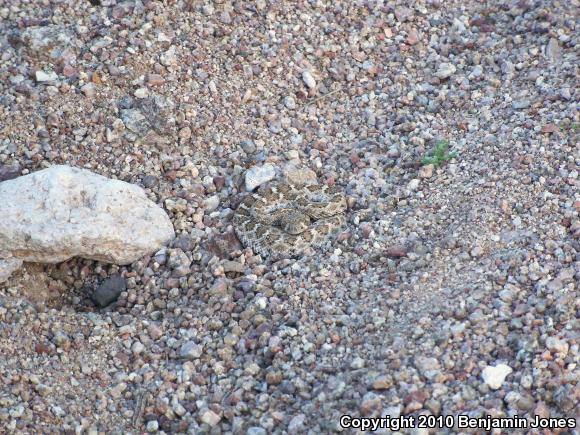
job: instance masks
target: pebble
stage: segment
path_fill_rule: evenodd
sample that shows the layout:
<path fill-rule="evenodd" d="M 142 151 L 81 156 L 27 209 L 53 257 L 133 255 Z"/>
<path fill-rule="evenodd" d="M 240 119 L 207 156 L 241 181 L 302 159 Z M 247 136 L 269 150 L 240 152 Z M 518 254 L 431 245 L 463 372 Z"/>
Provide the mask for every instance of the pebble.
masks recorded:
<path fill-rule="evenodd" d="M 385 256 L 397 258 L 404 257 L 406 256 L 408 252 L 407 248 L 403 245 L 395 245 L 388 247 L 385 251 Z"/>
<path fill-rule="evenodd" d="M 512 107 L 515 109 L 519 110 L 528 108 L 530 106 L 530 102 L 527 100 L 514 100 L 512 103 Z"/>
<path fill-rule="evenodd" d="M 121 293 L 126 290 L 126 281 L 119 275 L 113 275 L 102 282 L 91 295 L 91 299 L 101 308 L 105 307 L 117 300 Z"/>
<path fill-rule="evenodd" d="M 187 341 L 181 346 L 180 353 L 180 357 L 191 360 L 198 358 L 202 355 L 203 347 L 199 345 L 192 341 Z"/>
<path fill-rule="evenodd" d="M 435 72 L 435 76 L 441 80 L 446 79 L 453 75 L 456 71 L 457 69 L 453 64 L 449 63 L 441 63 L 438 67 L 437 71 Z"/>
<path fill-rule="evenodd" d="M 295 99 L 291 96 L 288 96 L 284 98 L 284 104 L 287 109 L 293 110 L 297 107 Z"/>
<path fill-rule="evenodd" d="M 503 384 L 506 377 L 513 371 L 512 368 L 505 364 L 499 364 L 495 366 L 488 366 L 483 370 L 482 375 L 484 381 L 487 386 L 494 390 L 500 389 Z"/>
<path fill-rule="evenodd" d="M 155 176 L 151 175 L 147 175 L 143 177 L 142 182 L 143 186 L 147 188 L 152 188 L 158 185 L 159 183 L 159 179 Z"/>
<path fill-rule="evenodd" d="M 297 433 L 303 429 L 305 420 L 306 420 L 306 416 L 304 414 L 301 414 L 294 416 L 290 421 L 288 425 L 288 431 L 291 433 Z"/>
<path fill-rule="evenodd" d="M 229 272 L 244 273 L 245 269 L 244 265 L 238 262 L 234 261 L 226 261 L 222 263 L 225 272 Z"/>
<path fill-rule="evenodd" d="M 420 184 L 420 180 L 418 179 L 413 179 L 408 183 L 407 187 L 410 191 L 414 191 L 418 189 Z"/>
<path fill-rule="evenodd" d="M 39 70 L 40 71 L 36 71 L 35 75 L 37 83 L 38 82 L 53 82 L 57 80 L 58 76 L 55 72 L 51 71 L 52 72 L 46 72 Z"/>
<path fill-rule="evenodd" d="M 151 86 L 160 86 L 164 84 L 165 83 L 165 79 L 162 75 L 158 74 L 148 74 L 147 79 L 147 83 Z"/>
<path fill-rule="evenodd" d="M 306 70 L 302 72 L 302 78 L 304 82 L 309 89 L 315 89 L 316 87 L 316 82 L 310 71 Z"/>
<path fill-rule="evenodd" d="M 418 174 L 420 178 L 431 178 L 433 175 L 434 170 L 434 166 L 433 164 L 429 164 L 421 167 Z"/>
<path fill-rule="evenodd" d="M 372 386 L 374 389 L 379 390 L 386 390 L 392 387 L 393 385 L 393 378 L 389 375 L 382 375 L 384 376 L 380 376 L 373 381 Z"/>
<path fill-rule="evenodd" d="M 214 211 L 218 208 L 220 203 L 220 199 L 219 195 L 213 195 L 210 197 L 205 199 L 203 203 L 204 209 L 208 212 Z"/>
<path fill-rule="evenodd" d="M 152 433 L 156 433 L 159 429 L 159 424 L 157 420 L 151 420 L 147 422 L 146 427 L 147 432 Z"/>
<path fill-rule="evenodd" d="M 4 165 L 0 164 L 0 182 L 13 179 L 19 176 L 20 174 L 20 165 L 18 164 L 8 165 Z"/>
<path fill-rule="evenodd" d="M 6 282 L 11 276 L 15 272 L 21 268 L 23 264 L 22 260 L 15 258 L 0 258 L 0 283 Z"/>
<path fill-rule="evenodd" d="M 201 419 L 202 422 L 207 424 L 212 427 L 216 426 L 220 421 L 221 417 L 217 414 L 211 410 L 207 410 L 202 414 Z"/>
<path fill-rule="evenodd" d="M 94 84 L 92 83 L 87 83 L 81 87 L 81 90 L 85 96 L 90 98 L 94 97 L 96 93 L 96 89 Z"/>
<path fill-rule="evenodd" d="M 149 97 L 149 91 L 148 89 L 143 87 L 144 88 L 139 88 L 134 92 L 134 96 L 141 99 L 146 98 L 148 95 Z"/>
<path fill-rule="evenodd" d="M 432 357 L 419 357 L 415 359 L 415 364 L 420 373 L 426 378 L 431 379 L 435 377 L 440 371 L 440 367 L 439 363 L 437 359 Z"/>
<path fill-rule="evenodd" d="M 560 358 L 564 358 L 567 356 L 569 349 L 568 343 L 564 340 L 559 339 L 555 337 L 548 337 L 546 341 L 546 346 L 550 351 L 557 352 Z"/>
<path fill-rule="evenodd" d="M 276 171 L 274 166 L 270 164 L 266 164 L 262 166 L 255 166 L 246 171 L 245 177 L 245 181 L 246 191 L 252 191 L 258 187 L 272 180 L 276 177 Z"/>
<path fill-rule="evenodd" d="M 550 39 L 545 49 L 546 56 L 550 61 L 555 62 L 559 60 L 561 56 L 561 48 L 560 48 L 558 40 L 555 38 L 550 38 Z"/>

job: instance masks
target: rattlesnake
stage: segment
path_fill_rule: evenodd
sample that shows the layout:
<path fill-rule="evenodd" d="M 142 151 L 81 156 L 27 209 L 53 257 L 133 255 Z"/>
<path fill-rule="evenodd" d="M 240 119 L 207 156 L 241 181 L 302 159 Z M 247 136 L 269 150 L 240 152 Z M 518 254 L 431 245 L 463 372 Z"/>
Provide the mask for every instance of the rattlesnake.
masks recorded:
<path fill-rule="evenodd" d="M 325 186 L 313 185 L 298 187 L 291 184 L 278 184 L 261 189 L 256 193 L 247 195 L 238 206 L 233 218 L 233 222 L 236 233 L 244 246 L 252 248 L 255 253 L 274 259 L 300 256 L 309 246 L 315 247 L 321 245 L 329 236 L 345 224 L 346 198 L 338 189 Z"/>

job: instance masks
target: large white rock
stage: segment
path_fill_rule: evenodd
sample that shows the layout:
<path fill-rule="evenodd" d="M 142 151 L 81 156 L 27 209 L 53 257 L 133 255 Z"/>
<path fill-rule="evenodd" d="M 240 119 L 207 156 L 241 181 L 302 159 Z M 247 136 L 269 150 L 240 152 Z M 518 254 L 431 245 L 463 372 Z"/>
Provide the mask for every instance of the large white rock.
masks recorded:
<path fill-rule="evenodd" d="M 157 251 L 175 236 L 172 224 L 164 210 L 147 198 L 145 192 L 138 186 L 117 180 L 109 179 L 86 170 L 64 166 L 54 166 L 47 169 L 0 183 L 0 259 L 10 259 L 10 264 L 14 265 L 16 260 L 31 262 L 58 263 L 76 256 L 118 264 L 128 264 L 146 255 Z"/>

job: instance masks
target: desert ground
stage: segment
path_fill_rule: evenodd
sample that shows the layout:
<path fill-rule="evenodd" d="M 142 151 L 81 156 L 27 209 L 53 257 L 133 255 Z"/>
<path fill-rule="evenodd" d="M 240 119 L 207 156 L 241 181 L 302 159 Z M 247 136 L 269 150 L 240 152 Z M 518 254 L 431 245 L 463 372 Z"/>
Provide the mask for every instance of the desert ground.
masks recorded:
<path fill-rule="evenodd" d="M 169 245 L 126 266 L 78 258 L 55 264 L 27 263 L 0 286 L 0 433 L 33 434 L 209 433 L 214 434 L 355 433 L 360 429 L 341 426 L 341 417 L 384 417 L 383 421 L 422 416 L 451 416 L 453 426 L 400 428 L 400 433 L 486 433 L 482 428 L 458 428 L 458 418 L 569 418 L 566 428 L 505 430 L 501 433 L 579 433 L 580 397 L 580 257 L 578 1 L 535 0 L 499 1 L 451 0 L 382 1 L 0 0 L 0 179 L 2 183 L 56 165 L 67 165 L 137 185 L 169 216 L 177 236 Z M 296 258 L 273 260 L 239 243 L 231 217 L 248 191 L 247 174 L 256 174 L 258 184 L 289 181 L 331 186 L 344 193 L 347 205 L 346 224 L 324 244 Z M 93 295 L 111 276 L 123 278 L 117 301 L 101 309 Z M 380 428 L 376 433 L 397 433 L 392 426 Z"/>

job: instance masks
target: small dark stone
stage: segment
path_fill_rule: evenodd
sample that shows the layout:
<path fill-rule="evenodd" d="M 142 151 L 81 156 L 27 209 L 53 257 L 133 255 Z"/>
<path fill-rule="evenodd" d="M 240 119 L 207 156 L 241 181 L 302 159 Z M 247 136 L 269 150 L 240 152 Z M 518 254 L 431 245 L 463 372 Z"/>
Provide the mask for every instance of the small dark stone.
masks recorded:
<path fill-rule="evenodd" d="M 225 177 L 221 176 L 217 176 L 213 178 L 213 181 L 217 191 L 221 190 L 224 187 L 225 183 Z"/>
<path fill-rule="evenodd" d="M 178 248 L 184 251 L 193 251 L 196 245 L 196 241 L 189 235 L 185 234 L 182 234 L 175 239 L 173 243 L 173 248 Z"/>
<path fill-rule="evenodd" d="M 0 182 L 16 178 L 20 175 L 20 167 L 18 164 L 14 164 L 10 166 L 4 165 L 0 165 Z"/>
<path fill-rule="evenodd" d="M 126 282 L 120 275 L 114 275 L 104 281 L 94 292 L 91 296 L 92 301 L 102 308 L 107 306 L 113 302 L 117 300 L 121 293 L 126 290 Z"/>
<path fill-rule="evenodd" d="M 143 186 L 147 188 L 151 188 L 157 185 L 159 181 L 157 177 L 151 175 L 147 175 L 143 177 L 142 182 Z"/>
<path fill-rule="evenodd" d="M 247 280 L 243 280 L 238 283 L 238 284 L 236 289 L 242 291 L 245 295 L 254 291 L 256 287 L 256 283 L 253 281 Z"/>

